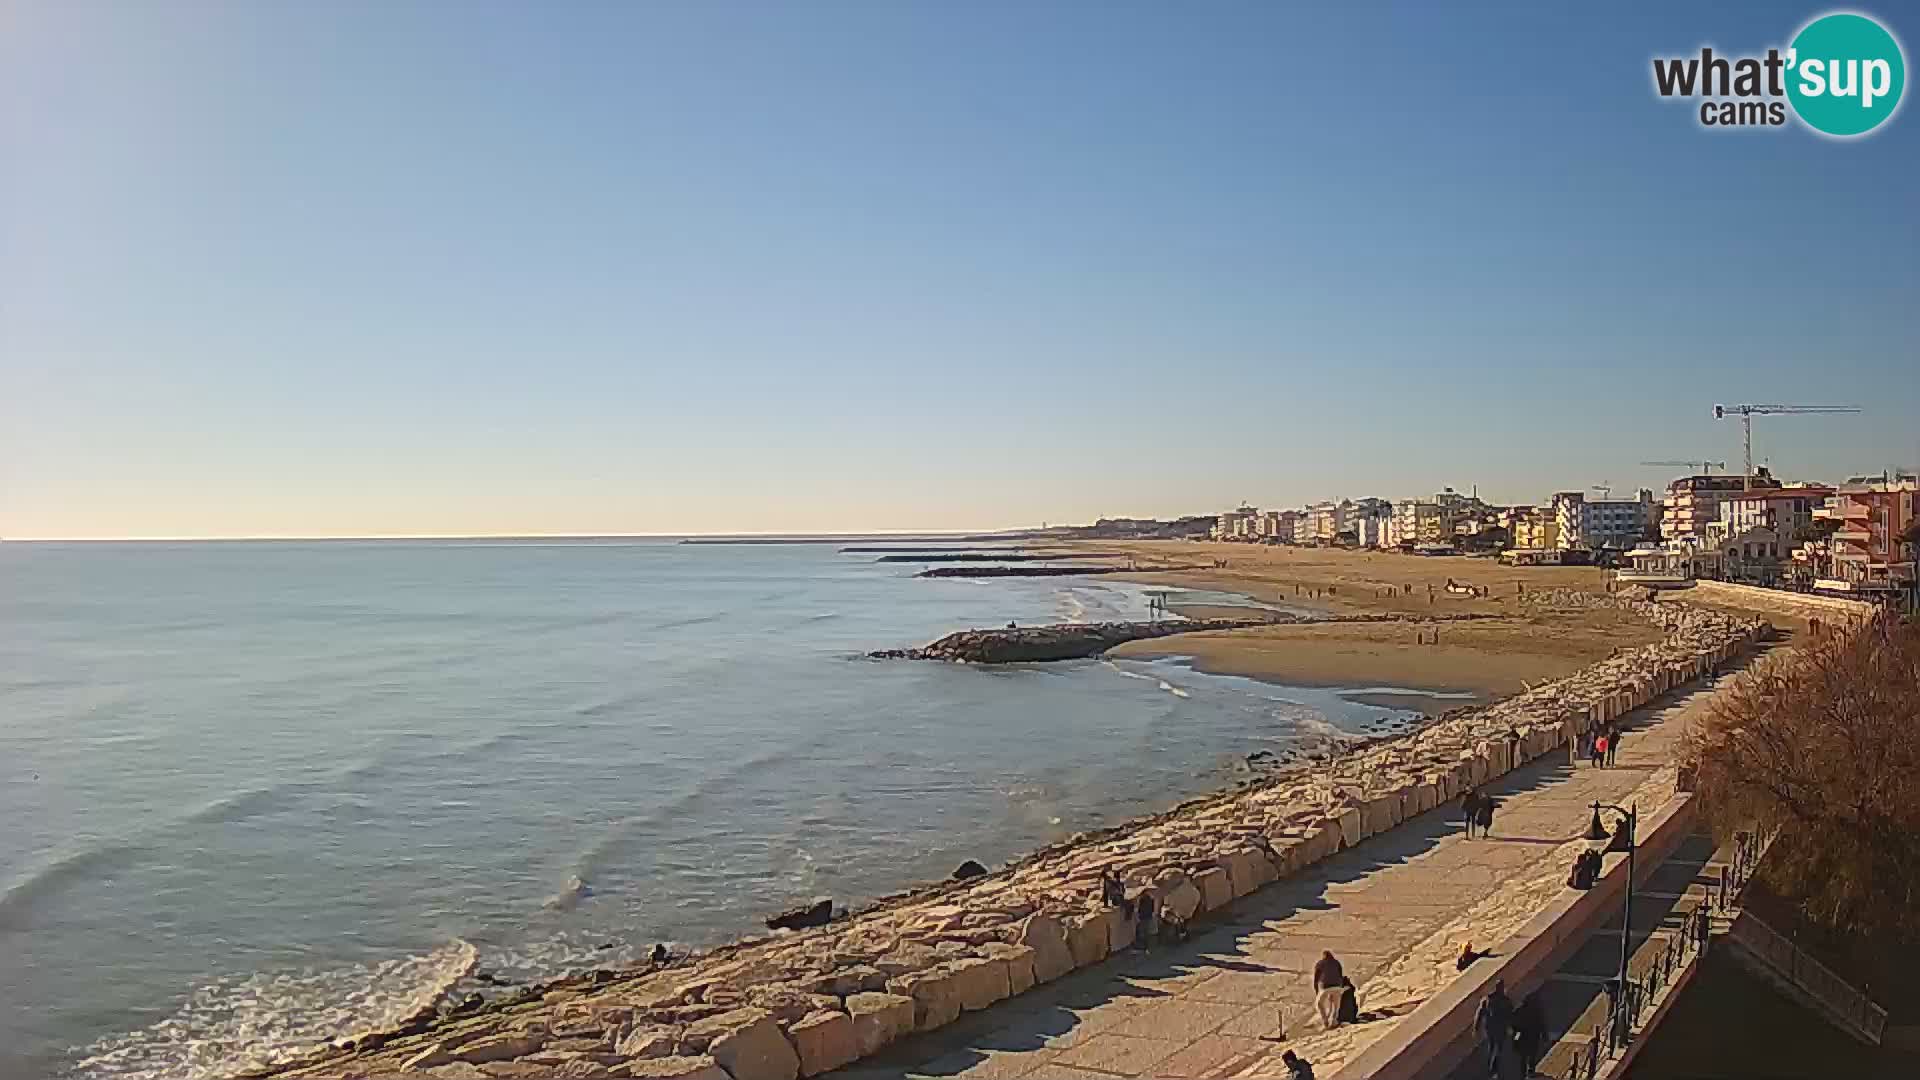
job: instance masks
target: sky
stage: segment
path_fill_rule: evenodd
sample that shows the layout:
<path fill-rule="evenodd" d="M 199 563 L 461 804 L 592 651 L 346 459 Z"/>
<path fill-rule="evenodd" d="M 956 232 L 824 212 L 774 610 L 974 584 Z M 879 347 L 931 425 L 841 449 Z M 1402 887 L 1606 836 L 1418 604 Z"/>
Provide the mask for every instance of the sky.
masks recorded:
<path fill-rule="evenodd" d="M 392 536 L 980 529 L 1289 505 L 1333 496 L 1407 498 L 1450 486 L 1501 501 L 1539 501 L 1558 488 L 1660 486 L 1676 472 L 1642 460 L 1740 459 L 1739 424 L 1711 418 L 1715 402 L 1853 404 L 1862 415 L 1762 417 L 1754 453 L 1786 478 L 1827 479 L 1920 462 L 1920 117 L 1910 105 L 1868 138 L 1836 142 L 1799 127 L 1714 132 L 1652 90 L 1651 57 L 1783 46 L 1821 5 L 866 2 L 0 2 L 0 537 Z M 1875 13 L 1916 53 L 1920 11 L 1883 4 Z"/>

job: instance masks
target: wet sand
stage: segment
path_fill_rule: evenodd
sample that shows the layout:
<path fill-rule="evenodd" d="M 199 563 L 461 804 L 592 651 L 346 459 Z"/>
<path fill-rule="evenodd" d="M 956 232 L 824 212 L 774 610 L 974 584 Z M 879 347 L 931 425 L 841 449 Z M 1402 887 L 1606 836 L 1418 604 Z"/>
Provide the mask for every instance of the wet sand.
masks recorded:
<path fill-rule="evenodd" d="M 1123 645 L 1113 655 L 1137 658 L 1187 656 L 1200 671 L 1303 685 L 1335 687 L 1415 687 L 1491 700 L 1570 673 L 1625 648 L 1657 641 L 1659 631 L 1639 619 L 1612 611 L 1538 609 L 1518 601 L 1520 589 L 1578 588 L 1603 592 L 1606 572 L 1592 568 L 1510 568 L 1488 559 L 1433 558 L 1378 552 L 1182 543 L 1140 543 L 1131 552 L 1143 563 L 1227 559 L 1227 567 L 1212 571 L 1141 575 L 1141 580 L 1176 587 L 1237 591 L 1273 603 L 1320 606 L 1335 612 L 1388 611 L 1413 616 L 1470 612 L 1503 616 L 1485 620 L 1434 624 L 1415 622 L 1276 626 L 1229 632 L 1189 634 Z M 1448 578 L 1491 590 L 1488 597 L 1459 597 L 1443 593 Z"/>

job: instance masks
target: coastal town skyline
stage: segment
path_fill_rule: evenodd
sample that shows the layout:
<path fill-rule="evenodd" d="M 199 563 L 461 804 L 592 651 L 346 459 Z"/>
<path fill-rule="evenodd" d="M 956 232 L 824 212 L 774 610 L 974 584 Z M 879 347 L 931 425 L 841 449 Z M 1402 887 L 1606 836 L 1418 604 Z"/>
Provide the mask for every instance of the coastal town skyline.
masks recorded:
<path fill-rule="evenodd" d="M 1860 417 L 1779 417 L 1756 425 L 1756 456 L 1782 475 L 1834 478 L 1920 465 L 1916 205 L 1901 194 L 1920 167 L 1920 129 L 1904 114 L 1861 140 L 1829 141 L 1803 129 L 1711 132 L 1651 87 L 1648 56 L 1775 46 L 1814 10 L 1799 4 L 1551 12 L 1522 4 L 1370 11 L 1231 8 L 1201 18 L 1144 7 L 810 6 L 806 12 L 667 5 L 439 11 L 435 5 L 25 4 L 0 11 L 0 135 L 0 538 L 121 538 L 816 533 L 986 530 L 1313 501 L 1349 491 L 1399 498 L 1452 486 L 1511 504 L 1590 484 L 1658 488 L 1676 474 L 1639 461 L 1739 457 L 1738 422 L 1712 418 L 1714 404 L 1770 401 L 1861 405 Z M 1349 47 L 1365 45 L 1370 77 L 1353 86 Z"/>

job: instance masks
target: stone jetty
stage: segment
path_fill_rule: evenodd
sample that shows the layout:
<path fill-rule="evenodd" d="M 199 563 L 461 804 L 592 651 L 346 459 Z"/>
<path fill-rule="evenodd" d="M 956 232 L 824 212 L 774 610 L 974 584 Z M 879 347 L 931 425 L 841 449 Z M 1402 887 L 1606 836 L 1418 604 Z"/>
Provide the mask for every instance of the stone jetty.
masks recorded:
<path fill-rule="evenodd" d="M 890 554 L 880 556 L 874 561 L 884 563 L 1012 563 L 1059 562 L 1076 559 L 1123 558 L 1124 554 L 1107 552 L 1075 552 L 1056 553 L 990 553 L 982 552 Z"/>
<path fill-rule="evenodd" d="M 821 1074 L 1080 968 L 1095 965 L 1133 941 L 1132 905 L 1109 905 L 1103 897 L 1102 874 L 1118 876 L 1130 901 L 1152 895 L 1158 908 L 1183 920 L 1203 915 L 1547 753 L 1735 657 L 1771 630 L 1765 622 L 1689 606 L 1554 591 L 1525 597 L 1533 605 L 1624 608 L 1662 625 L 1665 637 L 1493 705 L 1456 710 L 1408 735 L 1372 743 L 1329 760 L 1296 766 L 1111 830 L 1080 834 L 999 870 L 894 896 L 828 925 L 737 943 L 672 968 L 575 976 L 405 1036 L 374 1036 L 330 1048 L 282 1073 L 295 1076 L 644 1077 L 708 1080 L 788 1080 Z"/>
<path fill-rule="evenodd" d="M 921 648 L 874 650 L 866 655 L 872 659 L 912 659 L 987 664 L 1044 662 L 1093 657 L 1124 642 L 1197 632 L 1231 630 L 1282 624 L 1351 622 L 1451 622 L 1498 617 L 1482 613 L 1451 613 L 1435 616 L 1417 616 L 1398 613 L 1368 613 L 1322 616 L 1305 616 L 1269 610 L 1255 617 L 1053 624 L 1039 626 L 982 629 L 954 632 Z"/>
<path fill-rule="evenodd" d="M 950 577 L 973 578 L 1082 576 L 1167 570 L 1194 570 L 1200 567 L 1133 567 L 1104 565 L 1060 565 L 1049 562 L 1040 564 L 1027 563 L 1018 565 L 962 565 L 938 566 L 917 572 L 915 578 L 946 578 Z"/>

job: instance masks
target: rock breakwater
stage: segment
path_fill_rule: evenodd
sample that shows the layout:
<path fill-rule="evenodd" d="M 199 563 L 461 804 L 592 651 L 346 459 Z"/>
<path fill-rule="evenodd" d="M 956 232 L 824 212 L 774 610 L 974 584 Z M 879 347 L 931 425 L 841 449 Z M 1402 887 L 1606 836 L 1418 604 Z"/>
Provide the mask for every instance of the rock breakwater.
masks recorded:
<path fill-rule="evenodd" d="M 1624 608 L 1661 623 L 1666 637 L 1488 707 L 1459 709 L 1410 734 L 1326 761 L 1297 766 L 1114 829 L 1078 835 L 999 870 L 898 895 L 828 925 L 734 944 L 669 969 L 583 975 L 523 993 L 505 1004 L 402 1037 L 377 1036 L 329 1049 L 283 1074 L 334 1077 L 395 1073 L 453 1076 L 653 1077 L 707 1080 L 794 1080 L 844 1066 L 912 1033 L 931 1030 L 1126 948 L 1135 937 L 1131 910 L 1142 895 L 1183 921 L 1210 912 L 1540 756 L 1736 656 L 1770 630 L 1763 622 L 1695 608 L 1555 591 L 1527 597 L 1530 604 Z M 1129 903 L 1112 904 L 1102 886 L 1107 873 L 1121 880 Z"/>
<path fill-rule="evenodd" d="M 1414 616 L 1397 613 L 1369 613 L 1312 617 L 1274 611 L 1242 618 L 1172 619 L 1149 621 L 1050 624 L 1040 626 L 979 629 L 954 632 L 920 648 L 875 650 L 866 654 L 869 659 L 909 659 L 988 664 L 1047 662 L 1096 656 L 1125 642 L 1198 632 L 1247 629 L 1261 626 L 1315 623 L 1388 622 L 1454 622 L 1498 617 L 1481 613 L 1454 613 L 1436 616 Z"/>

